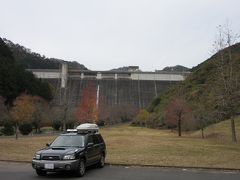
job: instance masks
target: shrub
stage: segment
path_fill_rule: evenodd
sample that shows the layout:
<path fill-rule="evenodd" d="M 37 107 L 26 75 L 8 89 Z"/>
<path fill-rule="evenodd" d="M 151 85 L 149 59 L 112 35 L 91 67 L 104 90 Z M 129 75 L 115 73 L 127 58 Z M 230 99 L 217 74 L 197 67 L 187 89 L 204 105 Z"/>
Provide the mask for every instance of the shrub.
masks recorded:
<path fill-rule="evenodd" d="M 160 116 L 155 113 L 151 113 L 153 114 L 150 114 L 146 122 L 146 127 L 153 128 L 158 128 L 156 129 L 163 128 L 165 126 L 164 121 L 164 120 L 163 116 Z"/>
<path fill-rule="evenodd" d="M 121 122 L 124 122 L 122 123 L 127 122 L 128 122 L 132 120 L 132 118 L 126 115 L 122 115 L 124 116 L 121 116 Z"/>
<path fill-rule="evenodd" d="M 150 113 L 145 109 L 140 110 L 139 112 L 135 118 L 133 125 L 146 126 L 146 122 L 148 119 L 150 115 Z"/>
<path fill-rule="evenodd" d="M 104 126 L 105 124 L 104 120 L 99 120 L 97 123 L 98 126 Z"/>
<path fill-rule="evenodd" d="M 66 129 L 73 129 L 74 127 L 74 121 L 68 121 L 66 124 Z"/>
<path fill-rule="evenodd" d="M 19 127 L 19 129 L 22 135 L 28 135 L 31 131 L 32 133 L 32 125 L 29 123 L 23 123 L 25 124 L 21 124 Z"/>
<path fill-rule="evenodd" d="M 52 126 L 54 130 L 59 131 L 60 127 L 62 126 L 62 122 L 58 120 L 54 120 L 52 123 Z"/>
<path fill-rule="evenodd" d="M 3 125 L 3 128 L 1 130 L 2 134 L 8 136 L 10 136 L 14 134 L 14 130 L 12 122 L 11 123 L 8 119 L 8 121 L 5 121 Z"/>

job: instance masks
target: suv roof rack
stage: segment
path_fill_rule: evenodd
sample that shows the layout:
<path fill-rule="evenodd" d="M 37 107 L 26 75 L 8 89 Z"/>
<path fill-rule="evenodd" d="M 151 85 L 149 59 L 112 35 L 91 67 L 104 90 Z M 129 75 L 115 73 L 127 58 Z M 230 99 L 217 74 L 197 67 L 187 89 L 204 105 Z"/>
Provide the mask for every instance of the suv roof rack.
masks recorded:
<path fill-rule="evenodd" d="M 86 123 L 82 124 L 78 126 L 77 127 L 76 129 L 78 133 L 85 133 L 83 134 L 88 133 L 96 133 L 100 130 L 99 129 L 98 125 L 91 123 Z"/>
<path fill-rule="evenodd" d="M 99 132 L 99 128 L 98 125 L 90 123 L 86 123 L 82 124 L 76 127 L 78 128 L 74 129 L 67 129 L 67 133 L 75 133 L 84 134 L 93 133 L 91 134 L 97 133 Z"/>
<path fill-rule="evenodd" d="M 91 133 L 95 134 L 93 133 L 97 133 L 99 132 L 99 128 L 97 124 L 89 123 L 85 123 L 83 124 L 82 124 L 76 127 L 78 128 L 74 129 L 67 129 L 67 133 L 73 133 L 86 134 Z"/>

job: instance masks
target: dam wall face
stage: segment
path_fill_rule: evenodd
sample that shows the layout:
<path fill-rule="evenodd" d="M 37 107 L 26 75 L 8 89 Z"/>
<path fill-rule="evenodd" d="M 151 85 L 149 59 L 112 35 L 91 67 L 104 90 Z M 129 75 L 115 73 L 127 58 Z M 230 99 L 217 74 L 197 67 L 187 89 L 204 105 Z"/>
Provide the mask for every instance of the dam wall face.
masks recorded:
<path fill-rule="evenodd" d="M 99 92 L 99 104 L 102 105 L 112 106 L 117 105 L 132 105 L 140 109 L 147 107 L 152 100 L 158 95 L 166 90 L 170 87 L 179 81 L 160 81 L 138 80 L 131 80 L 127 79 L 115 80 L 107 80 L 87 79 L 73 78 L 69 77 L 67 81 L 66 94 L 67 104 L 72 107 L 76 107 L 81 100 L 82 94 L 85 88 L 86 88 L 91 84 L 95 89 L 97 95 L 97 88 Z M 54 90 L 54 104 L 62 104 L 65 89 L 60 87 L 61 83 L 59 79 L 44 79 L 44 81 L 50 83 Z"/>
<path fill-rule="evenodd" d="M 102 71 L 90 71 L 70 70 L 63 67 L 62 70 L 31 70 L 35 76 L 47 82 L 52 86 L 54 98 L 52 104 L 58 106 L 67 105 L 68 110 L 75 111 L 83 98 L 84 92 L 90 86 L 91 86 L 95 95 L 97 107 L 98 107 L 99 115 L 103 119 L 118 119 L 131 118 L 135 116 L 139 109 L 146 108 L 154 98 L 165 91 L 178 82 L 184 80 L 188 73 L 164 72 L 124 72 Z"/>

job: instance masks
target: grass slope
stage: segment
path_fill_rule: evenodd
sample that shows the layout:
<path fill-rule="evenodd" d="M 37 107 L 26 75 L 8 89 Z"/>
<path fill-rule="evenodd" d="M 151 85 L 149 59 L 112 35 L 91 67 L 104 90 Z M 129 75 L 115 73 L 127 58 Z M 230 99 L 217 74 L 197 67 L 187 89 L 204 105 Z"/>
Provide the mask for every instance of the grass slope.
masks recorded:
<path fill-rule="evenodd" d="M 230 120 L 226 120 L 219 123 L 215 124 L 214 124 L 205 128 L 204 133 L 205 137 L 208 139 L 213 139 L 211 140 L 217 141 L 223 143 L 231 143 L 231 131 Z M 236 130 L 237 134 L 237 138 L 240 142 L 240 117 L 239 117 L 235 119 Z M 192 134 L 193 137 L 201 137 L 201 132 L 200 130 L 193 133 Z"/>
<path fill-rule="evenodd" d="M 190 134 L 184 134 L 182 138 L 177 137 L 176 133 L 169 130 L 159 130 L 137 127 L 133 127 L 126 125 L 124 125 L 100 129 L 107 145 L 107 162 L 111 163 L 132 164 L 147 165 L 178 166 L 205 167 L 226 168 L 236 168 L 240 169 L 240 144 L 234 144 L 230 143 L 231 139 L 226 142 L 219 141 L 215 136 L 205 139 L 198 138 L 199 134 L 197 132 Z M 21 138 L 17 141 L 13 138 L 0 138 L 0 160 L 17 160 L 30 161 L 35 151 L 45 146 L 46 142 L 52 141 L 56 136 L 46 136 L 44 137 L 31 137 Z M 208 128 L 205 132 L 210 134 L 216 132 L 227 138 L 229 134 L 227 130 L 229 122 L 226 121 Z M 237 120 L 237 133 L 240 134 L 240 119 Z"/>

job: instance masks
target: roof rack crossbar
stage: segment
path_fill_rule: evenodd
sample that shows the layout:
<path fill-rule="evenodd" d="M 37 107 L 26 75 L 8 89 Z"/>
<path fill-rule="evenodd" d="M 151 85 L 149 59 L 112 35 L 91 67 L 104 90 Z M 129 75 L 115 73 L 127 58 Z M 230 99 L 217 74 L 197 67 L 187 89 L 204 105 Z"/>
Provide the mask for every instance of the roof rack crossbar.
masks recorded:
<path fill-rule="evenodd" d="M 77 133 L 77 129 L 67 129 L 67 133 Z"/>

